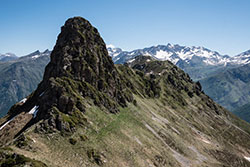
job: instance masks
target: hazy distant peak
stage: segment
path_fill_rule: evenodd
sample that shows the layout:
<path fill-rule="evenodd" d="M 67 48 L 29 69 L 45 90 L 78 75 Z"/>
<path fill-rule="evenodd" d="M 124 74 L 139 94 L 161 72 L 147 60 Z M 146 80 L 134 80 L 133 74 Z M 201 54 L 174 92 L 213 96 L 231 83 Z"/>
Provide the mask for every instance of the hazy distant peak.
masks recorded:
<path fill-rule="evenodd" d="M 0 54 L 0 62 L 5 62 L 14 60 L 18 58 L 15 54 L 11 53 L 7 53 L 3 54 Z"/>
<path fill-rule="evenodd" d="M 44 54 L 52 52 L 48 49 L 46 49 L 43 53 Z"/>
<path fill-rule="evenodd" d="M 113 49 L 117 47 L 113 46 L 115 45 L 109 44 L 105 46 L 108 48 L 112 48 Z"/>

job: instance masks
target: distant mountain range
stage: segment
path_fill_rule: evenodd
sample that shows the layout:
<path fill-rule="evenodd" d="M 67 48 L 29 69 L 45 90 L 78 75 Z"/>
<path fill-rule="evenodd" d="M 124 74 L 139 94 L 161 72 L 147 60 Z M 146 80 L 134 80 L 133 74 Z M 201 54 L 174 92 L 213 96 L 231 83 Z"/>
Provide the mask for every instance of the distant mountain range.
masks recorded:
<path fill-rule="evenodd" d="M 190 47 L 185 46 L 181 46 L 177 44 L 174 45 L 169 43 L 170 44 L 164 45 L 159 45 L 146 48 L 142 49 L 139 49 L 131 51 L 123 51 L 122 49 L 114 47 L 113 45 L 107 45 L 108 51 L 114 62 L 118 64 L 123 63 L 139 55 L 148 55 L 153 57 L 159 60 L 168 60 L 175 64 L 180 64 L 180 61 L 183 61 L 188 64 L 192 63 L 196 57 L 199 57 L 201 62 L 207 65 L 225 65 L 223 66 L 230 65 L 241 64 L 246 64 L 250 63 L 250 50 L 247 51 L 235 56 L 231 57 L 227 55 L 222 55 L 215 51 L 213 51 L 203 47 L 198 47 L 194 46 Z"/>
<path fill-rule="evenodd" d="M 169 44 L 165 45 L 159 45 L 146 48 L 142 49 L 139 49 L 131 51 L 124 51 L 111 45 L 108 45 L 108 51 L 113 60 L 117 64 L 122 64 L 128 61 L 132 61 L 136 56 L 141 55 L 148 55 L 153 57 L 158 60 L 168 60 L 176 65 L 181 68 L 191 76 L 193 80 L 199 80 L 205 78 L 214 74 L 218 71 L 225 70 L 225 69 L 237 67 L 250 63 L 250 51 L 245 52 L 240 54 L 233 57 L 229 57 L 228 55 L 222 55 L 215 51 L 212 51 L 206 48 L 202 47 L 197 47 L 193 46 L 191 47 Z"/>
<path fill-rule="evenodd" d="M 7 53 L 5 54 L 0 54 L 0 62 L 4 62 L 14 60 L 19 58 L 14 54 L 12 53 Z"/>
<path fill-rule="evenodd" d="M 0 62 L 0 116 L 5 115 L 11 106 L 17 102 L 21 100 L 33 91 L 41 80 L 43 75 L 44 69 L 50 59 L 49 55 L 51 51 L 47 50 L 44 52 L 37 51 L 28 55 L 19 58 L 17 57 L 13 60 L 10 59 L 7 61 L 6 57 L 4 62 Z"/>

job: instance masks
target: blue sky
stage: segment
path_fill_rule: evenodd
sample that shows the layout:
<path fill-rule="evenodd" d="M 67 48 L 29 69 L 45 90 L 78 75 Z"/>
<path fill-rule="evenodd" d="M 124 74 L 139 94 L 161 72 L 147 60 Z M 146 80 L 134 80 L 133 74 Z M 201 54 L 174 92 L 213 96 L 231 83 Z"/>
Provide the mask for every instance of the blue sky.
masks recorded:
<path fill-rule="evenodd" d="M 99 31 L 107 44 L 112 44 L 126 50 L 130 50 L 147 47 L 154 45 L 171 43 L 189 46 L 203 46 L 221 53 L 222 54 L 235 55 L 250 49 L 250 9 L 250 0 L 21 0 L 2 0 L 0 3 L 0 53 L 12 52 L 20 56 L 28 54 L 36 50 L 52 49 L 62 26 L 68 17 L 81 16 L 89 20 Z"/>

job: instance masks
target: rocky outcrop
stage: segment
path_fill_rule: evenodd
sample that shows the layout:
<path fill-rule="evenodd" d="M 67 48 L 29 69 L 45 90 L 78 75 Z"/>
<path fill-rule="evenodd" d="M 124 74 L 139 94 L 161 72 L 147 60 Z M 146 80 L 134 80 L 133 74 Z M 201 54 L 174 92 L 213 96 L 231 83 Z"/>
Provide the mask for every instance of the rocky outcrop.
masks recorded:
<path fill-rule="evenodd" d="M 80 17 L 73 17 L 75 18 L 68 19 L 63 27 L 62 27 L 55 46 L 51 54 L 51 61 L 46 67 L 43 79 L 36 90 L 21 107 L 13 108 L 11 110 L 12 115 L 18 114 L 17 110 L 27 112 L 35 106 L 38 106 L 37 116 L 34 120 L 36 121 L 50 119 L 53 115 L 60 113 L 73 115 L 76 112 L 85 112 L 85 103 L 91 99 L 95 105 L 106 108 L 113 113 L 120 111 L 118 109 L 119 106 L 125 107 L 128 100 L 130 103 L 133 99 L 132 93 L 126 93 L 127 89 L 122 81 L 121 76 L 118 72 L 107 51 L 106 46 L 98 31 L 86 20 Z M 52 125 L 57 125 L 54 127 L 60 130 L 63 127 L 58 125 L 58 119 L 54 119 Z M 58 118 L 58 116 L 54 116 L 52 118 Z M 67 127 L 71 126 L 63 126 Z"/>

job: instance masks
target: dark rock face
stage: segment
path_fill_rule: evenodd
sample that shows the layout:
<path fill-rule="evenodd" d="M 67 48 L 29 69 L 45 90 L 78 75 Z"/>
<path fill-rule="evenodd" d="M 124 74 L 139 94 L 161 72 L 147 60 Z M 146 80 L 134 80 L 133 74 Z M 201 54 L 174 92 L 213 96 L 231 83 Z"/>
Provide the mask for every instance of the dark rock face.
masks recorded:
<path fill-rule="evenodd" d="M 118 112 L 118 107 L 120 106 L 125 107 L 127 101 L 131 102 L 133 99 L 132 93 L 126 93 L 126 86 L 122 82 L 122 77 L 118 72 L 111 58 L 108 54 L 105 43 L 96 29 L 86 20 L 80 17 L 76 17 L 67 20 L 65 24 L 61 29 L 61 32 L 58 37 L 57 42 L 51 54 L 51 61 L 46 67 L 43 80 L 39 85 L 37 89 L 20 108 L 27 112 L 35 106 L 39 106 L 39 111 L 36 118 L 37 121 L 44 119 L 50 120 L 51 117 L 55 117 L 53 125 L 59 130 L 62 129 L 64 124 L 62 118 L 53 116 L 54 115 L 60 113 L 73 115 L 77 111 L 84 112 L 85 108 L 84 101 L 88 98 L 92 99 L 95 105 L 106 108 L 111 112 Z M 12 108 L 11 113 L 17 113 L 14 108 Z"/>
<path fill-rule="evenodd" d="M 80 17 L 76 17 L 66 21 L 65 25 L 61 28 L 61 32 L 59 36 L 55 47 L 51 55 L 51 61 L 47 67 L 45 72 L 44 79 L 47 80 L 51 77 L 67 76 L 71 75 L 73 80 L 74 79 L 82 81 L 86 81 L 96 87 L 98 83 L 98 78 L 105 78 L 106 73 L 111 74 L 110 80 L 114 78 L 116 74 L 113 62 L 109 56 L 104 42 L 100 36 L 96 28 L 92 27 L 90 23 L 86 20 Z"/>
<path fill-rule="evenodd" d="M 84 108 L 80 101 L 82 99 L 77 99 L 69 96 L 69 91 L 65 89 L 64 85 L 58 86 L 58 78 L 62 78 L 61 82 L 67 81 L 69 85 L 75 84 L 73 89 L 78 88 L 79 93 L 80 91 L 83 96 L 89 96 L 95 100 L 95 103 L 100 103 L 105 106 L 110 108 L 109 104 L 105 101 L 104 96 L 111 97 L 114 102 L 116 102 L 122 106 L 126 106 L 126 97 L 123 97 L 122 86 L 120 82 L 120 77 L 111 59 L 108 55 L 104 41 L 100 36 L 96 28 L 92 27 L 88 21 L 80 17 L 75 17 L 66 21 L 65 25 L 61 28 L 61 32 L 58 38 L 57 42 L 51 55 L 51 61 L 46 68 L 42 84 L 40 85 L 43 89 L 49 85 L 50 91 L 50 97 L 54 97 L 49 101 L 57 104 L 59 110 L 65 113 L 70 112 L 77 106 L 81 111 Z M 103 96 L 99 97 L 96 95 L 97 91 L 103 93 Z M 117 110 L 116 106 L 111 106 L 111 110 Z M 88 90 L 90 88 L 94 89 L 92 91 Z M 95 99 L 99 98 L 99 100 Z"/>

